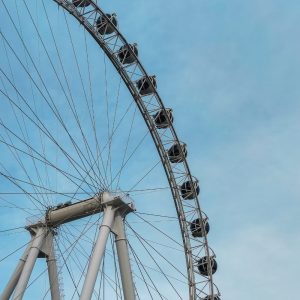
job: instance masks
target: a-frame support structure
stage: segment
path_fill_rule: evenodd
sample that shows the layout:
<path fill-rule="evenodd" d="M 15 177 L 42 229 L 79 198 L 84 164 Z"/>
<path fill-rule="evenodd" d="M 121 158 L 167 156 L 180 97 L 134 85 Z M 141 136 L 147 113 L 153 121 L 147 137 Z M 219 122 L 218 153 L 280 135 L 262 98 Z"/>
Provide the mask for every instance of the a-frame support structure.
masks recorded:
<path fill-rule="evenodd" d="M 114 233 L 124 297 L 125 300 L 135 300 L 135 294 L 134 286 L 129 258 L 128 246 L 125 232 L 124 221 L 126 215 L 134 210 L 133 202 L 127 203 L 128 197 L 123 195 L 115 195 L 105 192 L 96 197 L 81 201 L 74 204 L 69 204 L 51 208 L 48 210 L 44 219 L 25 228 L 31 233 L 31 239 L 24 253 L 9 280 L 0 298 L 0 300 L 22 300 L 37 258 L 46 258 L 48 272 L 51 296 L 52 300 L 61 300 L 59 285 L 59 272 L 56 261 L 54 245 L 54 237 L 56 230 L 60 225 L 79 219 L 98 213 L 103 212 L 103 219 L 96 242 L 92 251 L 87 272 L 80 297 L 80 300 L 91 300 L 100 266 L 105 252 L 107 240 L 111 232 Z"/>

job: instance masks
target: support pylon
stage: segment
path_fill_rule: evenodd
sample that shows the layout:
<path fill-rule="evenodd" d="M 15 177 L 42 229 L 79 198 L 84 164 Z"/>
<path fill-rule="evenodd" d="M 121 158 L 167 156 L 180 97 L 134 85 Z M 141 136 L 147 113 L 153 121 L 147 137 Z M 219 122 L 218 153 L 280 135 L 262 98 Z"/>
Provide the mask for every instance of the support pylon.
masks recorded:
<path fill-rule="evenodd" d="M 131 267 L 129 257 L 128 244 L 125 232 L 124 221 L 125 215 L 119 211 L 116 213 L 114 226 L 115 240 L 117 251 L 122 284 L 124 296 L 124 300 L 134 300 L 135 298 L 134 284 L 133 280 Z"/>
<path fill-rule="evenodd" d="M 109 193 L 105 192 L 95 197 L 72 204 L 68 203 L 63 206 L 49 208 L 44 217 L 36 223 L 26 227 L 30 232 L 32 236 L 32 240 L 29 244 L 1 296 L 0 300 L 8 300 L 13 294 L 13 300 L 22 300 L 37 258 L 46 258 L 49 278 L 51 297 L 52 300 L 61 300 L 59 285 L 59 280 L 54 247 L 53 241 L 56 228 L 62 224 L 88 216 L 96 213 L 103 212 L 103 221 L 101 225 L 96 243 L 93 250 L 89 264 L 87 273 L 81 293 L 80 300 L 91 300 L 100 267 L 105 251 L 107 241 L 110 231 L 114 233 L 119 262 L 120 271 L 124 296 L 124 300 L 135 300 L 134 286 L 132 278 L 127 241 L 124 228 L 124 218 L 130 212 L 134 211 L 133 203 L 125 203 L 120 195 L 115 196 Z"/>
<path fill-rule="evenodd" d="M 29 250 L 31 247 L 32 240 L 31 240 L 26 249 L 18 264 L 15 269 L 14 273 L 12 274 L 8 283 L 7 284 L 5 289 L 2 294 L 0 298 L 0 300 L 8 300 L 11 296 L 18 282 L 24 266 L 28 255 Z"/>
<path fill-rule="evenodd" d="M 119 236 L 125 237 L 123 218 L 127 213 L 133 211 L 133 205 L 125 204 L 121 199 L 115 199 L 106 202 L 106 206 L 104 209 L 104 214 L 103 221 L 100 227 L 99 233 L 93 251 L 89 264 L 87 273 L 79 300 L 90 300 L 92 296 L 100 267 L 104 254 L 108 237 L 111 231 L 113 231 L 116 221 L 117 223 L 117 228 Z M 134 292 L 134 288 L 133 284 L 131 271 L 129 261 L 129 257 L 126 240 L 125 239 L 125 244 L 121 242 L 117 247 L 118 251 L 120 266 L 120 270 L 122 281 L 124 296 L 124 300 L 135 300 Z"/>
<path fill-rule="evenodd" d="M 45 228 L 42 227 L 37 229 L 35 237 L 33 239 L 31 246 L 29 250 L 28 255 L 21 274 L 16 287 L 13 299 L 16 300 L 21 300 L 27 287 L 28 282 L 38 255 L 40 251 L 40 249 L 45 238 Z"/>

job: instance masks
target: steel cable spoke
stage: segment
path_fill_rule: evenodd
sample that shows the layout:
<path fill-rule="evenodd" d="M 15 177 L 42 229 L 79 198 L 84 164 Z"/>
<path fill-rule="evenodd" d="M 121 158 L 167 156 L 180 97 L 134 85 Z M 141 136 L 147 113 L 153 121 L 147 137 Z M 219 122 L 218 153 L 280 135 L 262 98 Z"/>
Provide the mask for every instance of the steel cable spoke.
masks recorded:
<path fill-rule="evenodd" d="M 125 167 L 134 166 L 137 151 L 144 143 L 148 134 L 152 137 L 160 158 L 157 163 L 151 155 L 150 170 L 141 163 L 132 173 L 138 174 L 130 184 L 120 197 L 122 201 L 131 201 L 128 194 L 138 196 L 137 207 L 146 208 L 149 212 L 134 213 L 138 221 L 124 221 L 133 238 L 128 245 L 130 249 L 129 262 L 135 269 L 132 273 L 140 282 L 133 286 L 137 299 L 143 298 L 141 287 L 146 287 L 145 293 L 151 298 L 167 299 L 169 290 L 183 300 L 184 290 L 179 290 L 179 283 L 186 287 L 190 299 L 204 299 L 206 295 L 213 297 L 218 289 L 213 284 L 211 263 L 207 265 L 207 275 L 203 276 L 198 268 L 198 261 L 202 256 L 215 257 L 208 245 L 204 225 L 206 215 L 201 211 L 197 195 L 191 200 L 184 199 L 183 184 L 194 181 L 185 158 L 175 164 L 168 149 L 179 141 L 172 124 L 174 118 L 166 113 L 167 128 L 160 128 L 155 115 L 160 112 L 167 112 L 153 83 L 141 64 L 138 57 L 114 24 L 111 17 L 99 8 L 96 1 L 77 3 L 72 0 L 54 0 L 61 8 L 65 23 L 62 28 L 70 39 L 66 45 L 73 54 L 71 59 L 76 69 L 79 93 L 83 95 L 84 101 L 75 103 L 75 84 L 72 80 L 74 75 L 68 73 L 61 49 L 57 43 L 59 36 L 55 34 L 51 12 L 42 0 L 42 5 L 52 39 L 53 51 L 47 48 L 39 12 L 38 1 L 35 2 L 36 17 L 30 3 L 22 0 L 27 12 L 26 21 L 35 29 L 32 38 L 38 43 L 36 57 L 23 33 L 21 18 L 16 0 L 14 1 L 16 17 L 11 13 L 10 6 L 1 1 L 4 10 L 14 29 L 14 35 L 18 42 L 14 43 L 8 41 L 8 36 L 0 29 L 6 60 L 5 66 L 0 66 L 1 96 L 4 108 L 9 107 L 14 119 L 0 118 L 0 128 L 4 133 L 0 135 L 0 143 L 7 157 L 12 160 L 12 167 L 3 159 L 0 163 L 0 175 L 4 182 L 10 182 L 7 191 L 1 190 L 0 195 L 5 195 L 14 201 L 16 195 L 25 195 L 31 211 L 8 200 L 2 201 L 6 206 L 21 210 L 29 216 L 37 210 L 43 219 L 42 224 L 49 230 L 58 231 L 57 243 L 63 262 L 58 273 L 64 273 L 72 284 L 71 289 L 72 299 L 80 296 L 79 290 L 92 254 L 89 249 L 94 247 L 99 226 L 90 217 L 86 223 L 82 219 L 84 213 L 72 217 L 81 219 L 79 223 L 64 225 L 72 216 L 66 214 L 56 223 L 48 222 L 48 216 L 55 211 L 67 212 L 67 207 L 84 203 L 80 195 L 90 196 L 91 203 L 96 204 L 100 216 L 104 209 L 104 190 L 116 195 Z M 112 295 L 118 299 L 123 299 L 122 288 L 113 239 L 111 234 L 107 247 L 100 267 L 98 279 L 92 293 L 95 298 L 102 299 Z M 102 120 L 96 121 L 101 112 L 96 111 L 95 88 L 92 83 L 91 62 L 86 36 L 89 32 L 104 52 L 104 90 Z M 83 32 L 85 55 L 78 56 L 77 40 L 81 37 L 72 33 L 66 12 L 70 13 L 84 28 Z M 157 209 L 159 202 L 151 201 L 150 193 L 167 191 L 164 203 L 173 198 L 176 217 L 168 216 L 169 212 L 163 210 L 167 205 Z M 116 92 L 116 102 L 112 101 L 108 88 L 108 71 L 107 57 L 116 69 L 119 82 Z M 153 171 L 161 164 L 164 168 L 170 187 L 153 186 L 152 178 L 162 185 L 160 177 L 154 178 Z M 139 110 L 148 130 L 144 137 L 138 137 L 140 130 L 133 127 L 137 109 Z M 129 105 L 119 104 L 120 90 L 122 79 L 132 97 Z M 13 63 L 28 82 L 28 91 L 19 89 Z M 123 63 L 120 54 L 121 47 L 128 47 L 128 53 L 134 57 L 133 63 Z M 181 270 L 180 260 L 172 262 L 171 251 L 181 253 L 186 262 L 186 270 Z M 142 78 L 148 80 L 152 93 L 144 96 L 138 82 Z M 98 129 L 102 121 L 107 128 L 107 140 L 98 139 Z M 203 236 L 195 237 L 192 228 L 194 220 L 199 220 Z M 182 242 L 170 230 L 173 221 L 178 221 Z M 158 234 L 155 238 L 142 235 L 131 224 Z M 125 149 L 121 155 L 113 153 L 114 148 L 124 137 Z M 41 67 L 51 71 L 50 80 L 54 78 L 55 90 L 47 82 Z M 53 205 L 60 195 L 79 202 Z M 106 26 L 114 26 L 111 34 L 101 33 L 100 22 L 106 22 Z M 13 226 L 0 232 L 1 234 L 13 233 L 22 228 Z M 182 276 L 182 280 L 168 274 L 171 268 Z M 37 96 L 44 108 L 40 109 L 35 102 Z M 127 132 L 121 126 L 125 120 L 129 126 Z M 38 280 L 43 273 L 31 281 L 26 289 Z M 130 153 L 129 142 L 137 141 Z M 32 230 L 33 226 L 42 226 L 32 222 L 27 229 Z M 50 287 L 43 295 L 44 300 L 49 296 Z M 57 91 L 62 102 L 57 101 L 54 91 Z M 128 112 L 134 107 L 133 119 Z M 121 105 L 124 110 L 117 118 Z M 197 192 L 192 183 L 191 193 Z M 43 60 L 47 60 L 47 66 L 42 65 Z M 42 118 L 43 114 L 47 114 L 48 120 Z M 120 165 L 114 170 L 116 160 Z M 140 257 L 138 250 L 146 254 Z M 165 281 L 167 289 L 162 291 Z M 36 132 L 37 138 L 30 139 Z M 13 167 L 21 172 L 14 173 Z M 21 56 L 17 51 L 24 51 Z M 145 220 L 148 215 L 152 220 Z M 153 203 L 153 211 L 149 210 Z M 171 256 L 165 254 L 168 250 Z M 137 266 L 139 274 L 135 272 Z"/>

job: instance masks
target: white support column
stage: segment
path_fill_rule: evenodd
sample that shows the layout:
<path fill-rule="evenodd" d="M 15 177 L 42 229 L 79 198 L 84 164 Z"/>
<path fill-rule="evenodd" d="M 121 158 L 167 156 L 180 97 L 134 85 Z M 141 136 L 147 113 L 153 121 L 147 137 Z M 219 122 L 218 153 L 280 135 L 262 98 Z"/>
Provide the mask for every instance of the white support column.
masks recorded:
<path fill-rule="evenodd" d="M 5 300 L 9 299 L 13 292 L 17 284 L 21 274 L 27 258 L 29 250 L 31 246 L 32 240 L 31 240 L 26 249 L 18 264 L 15 269 L 15 270 L 5 288 L 0 298 L 0 300 Z"/>
<path fill-rule="evenodd" d="M 105 250 L 108 237 L 114 222 L 115 209 L 110 205 L 104 209 L 104 214 L 103 221 L 100 228 L 98 236 L 89 264 L 87 273 L 82 290 L 80 300 L 90 300 L 92 296 L 97 277 L 98 273 Z"/>
<path fill-rule="evenodd" d="M 129 254 L 127 241 L 125 232 L 123 216 L 124 215 L 117 211 L 115 218 L 114 230 L 116 235 L 115 240 L 117 250 L 119 265 L 124 296 L 124 300 L 135 300 L 135 295 L 134 286 L 131 267 L 129 259 Z"/>
<path fill-rule="evenodd" d="M 20 300 L 22 299 L 28 283 L 31 274 L 35 263 L 37 258 L 45 236 L 45 229 L 41 227 L 37 230 L 36 234 L 33 239 L 26 261 L 19 279 L 14 295 L 14 300 Z"/>
<path fill-rule="evenodd" d="M 47 236 L 47 244 L 48 252 L 46 256 L 47 263 L 48 269 L 49 280 L 51 295 L 51 299 L 54 300 L 60 300 L 60 291 L 59 286 L 58 273 L 56 261 L 55 252 L 53 241 L 53 234 L 54 233 L 50 232 Z"/>

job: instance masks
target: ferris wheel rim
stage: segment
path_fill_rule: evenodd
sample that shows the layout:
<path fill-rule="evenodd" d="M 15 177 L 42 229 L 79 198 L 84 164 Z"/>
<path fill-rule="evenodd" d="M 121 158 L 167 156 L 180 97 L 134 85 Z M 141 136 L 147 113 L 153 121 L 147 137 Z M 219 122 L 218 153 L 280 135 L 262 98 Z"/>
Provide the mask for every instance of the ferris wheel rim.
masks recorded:
<path fill-rule="evenodd" d="M 190 290 L 190 299 L 199 299 L 196 288 L 195 273 L 197 258 L 193 255 L 190 243 L 191 236 L 188 228 L 185 215 L 184 210 L 181 206 L 182 201 L 193 201 L 196 210 L 201 221 L 201 227 L 203 227 L 203 220 L 208 217 L 202 212 L 197 196 L 190 200 L 182 199 L 180 192 L 180 188 L 177 183 L 165 148 L 160 138 L 159 130 L 155 125 L 153 118 L 143 106 L 143 101 L 135 82 L 128 76 L 124 67 L 119 60 L 116 52 L 109 52 L 110 48 L 96 31 L 95 26 L 91 26 L 85 21 L 85 17 L 81 15 L 79 11 L 71 1 L 61 0 L 52 0 L 65 9 L 79 21 L 95 40 L 110 60 L 121 77 L 136 103 L 147 126 L 151 135 L 160 157 L 161 161 L 166 173 L 168 179 L 176 209 L 184 246 L 187 265 L 187 273 L 189 278 Z M 153 82 L 143 66 L 140 60 L 127 41 L 116 26 L 115 31 L 118 37 L 128 49 L 135 59 L 135 63 L 141 70 L 145 79 L 149 82 L 153 89 L 153 93 L 155 97 L 160 105 L 160 110 L 164 112 L 168 122 L 168 126 L 174 138 L 173 143 L 179 144 L 183 143 L 179 139 L 175 130 L 167 109 L 164 105 L 162 100 Z M 208 272 L 207 276 L 211 291 L 211 296 L 219 293 L 213 282 L 212 271 L 211 264 L 208 264 Z M 186 171 L 186 180 L 193 183 L 195 179 L 192 175 L 189 168 L 185 155 L 181 162 Z M 103 17 L 113 26 L 115 26 L 100 7 L 94 1 L 90 1 L 91 6 Z M 207 257 L 212 258 L 215 256 L 213 252 L 208 245 L 206 234 L 204 234 L 203 243 Z M 86 6 L 81 9 L 85 10 Z"/>
<path fill-rule="evenodd" d="M 190 284 L 195 290 L 190 293 L 190 299 L 197 299 L 196 285 L 195 283 L 194 270 L 192 273 L 188 270 L 193 266 L 188 262 L 193 262 L 195 259 L 192 254 L 191 246 L 189 246 L 189 240 L 184 240 L 190 235 L 186 227 L 182 226 L 180 220 L 185 218 L 184 211 L 179 209 L 176 201 L 179 197 L 174 194 L 178 191 L 178 186 L 173 184 L 177 182 L 173 177 L 171 165 L 165 155 L 165 149 L 162 143 L 157 143 L 155 138 L 159 137 L 158 131 L 150 117 L 142 111 L 139 105 L 142 101 L 142 96 L 139 94 L 134 82 L 127 77 L 121 62 L 117 58 L 116 54 L 109 51 L 109 48 L 106 44 L 103 38 L 101 42 L 101 35 L 97 34 L 94 27 L 89 26 L 85 21 L 84 17 L 80 16 L 77 9 L 72 3 L 72 1 L 62 0 L 52 0 L 72 14 L 91 35 L 111 61 L 117 71 L 120 75 L 136 103 L 147 125 L 161 159 L 161 162 L 165 170 L 173 196 L 176 208 L 184 244 L 187 263 L 187 270 Z M 135 62 L 142 71 L 144 76 L 148 81 L 154 90 L 153 93 L 157 99 L 160 105 L 162 110 L 166 113 L 169 123 L 168 125 L 174 138 L 174 143 L 180 144 L 181 142 L 169 117 L 165 110 L 167 110 L 156 88 L 151 79 L 151 76 L 147 73 L 138 56 L 133 50 L 130 43 L 128 43 L 124 36 L 111 20 L 94 0 L 89 1 L 89 2 L 93 9 L 97 10 L 107 23 L 114 27 L 114 30 L 120 40 L 122 40 L 124 46 L 128 47 L 129 52 L 134 56 Z M 208 264 L 209 274 L 208 273 L 211 294 L 212 298 L 215 294 L 219 295 L 218 289 L 213 281 L 213 273 L 211 264 Z M 202 220 L 201 225 L 203 228 L 203 220 L 208 217 L 203 217 L 204 213 L 201 209 L 198 197 L 197 195 L 194 202 L 200 219 Z M 207 238 L 205 233 L 204 237 L 204 241 L 206 256 L 212 258 L 216 256 L 208 244 Z M 189 167 L 186 157 L 183 157 L 183 162 L 187 176 L 190 181 L 194 180 Z M 85 5 L 81 8 L 85 10 Z"/>

